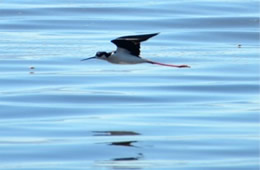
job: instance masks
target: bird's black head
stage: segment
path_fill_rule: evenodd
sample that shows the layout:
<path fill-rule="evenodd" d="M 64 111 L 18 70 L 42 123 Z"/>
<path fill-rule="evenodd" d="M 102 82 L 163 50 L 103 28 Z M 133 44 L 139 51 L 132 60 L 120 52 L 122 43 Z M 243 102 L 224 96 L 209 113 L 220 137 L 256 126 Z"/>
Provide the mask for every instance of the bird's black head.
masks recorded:
<path fill-rule="evenodd" d="M 96 53 L 96 57 L 100 58 L 105 57 L 109 56 L 108 55 L 108 53 L 104 51 L 100 51 Z"/>
<path fill-rule="evenodd" d="M 108 53 L 104 51 L 101 51 L 97 52 L 95 56 L 97 57 L 95 58 L 106 60 L 111 54 L 112 53 Z"/>

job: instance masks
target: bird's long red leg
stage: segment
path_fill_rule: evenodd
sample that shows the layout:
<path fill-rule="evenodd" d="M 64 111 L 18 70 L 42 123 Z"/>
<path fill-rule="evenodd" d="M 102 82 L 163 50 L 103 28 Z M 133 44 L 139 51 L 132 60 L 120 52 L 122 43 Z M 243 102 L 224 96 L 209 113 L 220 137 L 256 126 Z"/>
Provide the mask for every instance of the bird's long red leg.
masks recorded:
<path fill-rule="evenodd" d="M 158 65 L 171 67 L 184 68 L 190 68 L 190 66 L 186 65 L 180 65 L 166 64 L 158 62 L 150 61 L 151 60 L 147 60 L 146 59 L 147 63 L 154 64 Z"/>

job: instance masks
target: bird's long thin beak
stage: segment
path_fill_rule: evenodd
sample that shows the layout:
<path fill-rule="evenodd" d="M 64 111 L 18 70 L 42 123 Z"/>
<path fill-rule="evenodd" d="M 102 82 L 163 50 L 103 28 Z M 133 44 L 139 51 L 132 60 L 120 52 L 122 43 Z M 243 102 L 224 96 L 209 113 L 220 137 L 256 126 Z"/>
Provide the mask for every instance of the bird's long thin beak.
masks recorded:
<path fill-rule="evenodd" d="M 91 59 L 96 59 L 97 57 L 95 55 L 94 57 L 87 58 L 85 59 L 80 60 L 83 61 Z"/>

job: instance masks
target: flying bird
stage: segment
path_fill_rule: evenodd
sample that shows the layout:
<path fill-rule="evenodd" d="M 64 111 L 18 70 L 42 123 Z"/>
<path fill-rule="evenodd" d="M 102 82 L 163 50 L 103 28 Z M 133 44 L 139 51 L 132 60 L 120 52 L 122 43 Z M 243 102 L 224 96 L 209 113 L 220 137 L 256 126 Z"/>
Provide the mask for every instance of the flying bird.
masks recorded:
<path fill-rule="evenodd" d="M 186 65 L 180 65 L 166 64 L 149 60 L 144 58 L 140 57 L 140 46 L 141 42 L 145 41 L 154 36 L 158 35 L 160 33 L 155 33 L 151 34 L 135 35 L 125 36 L 119 37 L 113 40 L 110 41 L 115 44 L 117 47 L 116 51 L 109 52 L 101 51 L 97 52 L 95 56 L 88 58 L 80 60 L 83 61 L 91 59 L 98 59 L 105 60 L 111 63 L 116 64 L 135 64 L 146 63 L 159 65 L 164 66 L 174 67 L 181 68 L 186 68 L 190 66 Z"/>

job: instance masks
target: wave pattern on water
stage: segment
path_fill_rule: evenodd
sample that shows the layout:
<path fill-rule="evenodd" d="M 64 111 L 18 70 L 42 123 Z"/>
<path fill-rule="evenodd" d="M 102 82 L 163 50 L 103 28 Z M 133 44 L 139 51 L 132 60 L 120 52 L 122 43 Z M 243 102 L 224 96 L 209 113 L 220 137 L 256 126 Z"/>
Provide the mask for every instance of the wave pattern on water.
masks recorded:
<path fill-rule="evenodd" d="M 93 0 L 88 1 L 78 0 L 53 1 L 13 0 L 0 3 L 0 72 L 0 169 L 126 169 L 218 169 L 255 170 L 259 168 L 259 78 L 259 2 L 238 0 L 220 1 L 197 0 L 193 1 L 136 1 L 126 2 L 115 0 L 108 2 Z M 191 69 L 174 69 L 146 64 L 129 66 L 120 66 L 98 61 L 80 62 L 81 59 L 91 56 L 97 51 L 115 49 L 110 40 L 122 35 L 161 32 L 158 36 L 144 43 L 142 49 L 142 57 L 167 63 L 186 64 L 191 65 Z"/>

